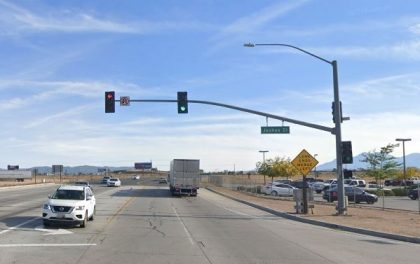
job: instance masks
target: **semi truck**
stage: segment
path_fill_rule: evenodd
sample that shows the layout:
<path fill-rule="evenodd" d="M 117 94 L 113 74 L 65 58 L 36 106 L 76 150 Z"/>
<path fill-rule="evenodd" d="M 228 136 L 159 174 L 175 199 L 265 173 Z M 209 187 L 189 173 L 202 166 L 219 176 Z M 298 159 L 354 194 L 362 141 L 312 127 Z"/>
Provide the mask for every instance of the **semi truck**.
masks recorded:
<path fill-rule="evenodd" d="M 173 159 L 170 165 L 169 182 L 169 186 L 171 194 L 179 196 L 184 195 L 193 196 L 197 196 L 197 191 L 199 188 L 200 177 L 200 173 L 199 160 L 187 159 Z"/>
<path fill-rule="evenodd" d="M 9 180 L 21 181 L 22 182 L 26 179 L 32 179 L 32 172 L 29 170 L 1 170 L 0 173 L 0 179 Z"/>

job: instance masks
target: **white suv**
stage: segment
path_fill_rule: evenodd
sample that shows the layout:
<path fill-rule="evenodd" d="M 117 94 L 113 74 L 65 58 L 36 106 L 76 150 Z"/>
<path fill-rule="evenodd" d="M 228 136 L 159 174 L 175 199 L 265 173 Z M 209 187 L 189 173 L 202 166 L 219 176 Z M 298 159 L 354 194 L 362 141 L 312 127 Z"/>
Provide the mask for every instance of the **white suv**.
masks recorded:
<path fill-rule="evenodd" d="M 43 206 L 43 211 L 42 216 L 44 225 L 47 226 L 52 223 L 61 223 L 78 224 L 82 227 L 86 227 L 88 220 L 93 220 L 96 206 L 96 201 L 91 188 L 84 186 L 73 186 L 69 185 L 67 186 L 62 186 L 57 189 L 54 194 L 50 195 L 48 201 Z"/>

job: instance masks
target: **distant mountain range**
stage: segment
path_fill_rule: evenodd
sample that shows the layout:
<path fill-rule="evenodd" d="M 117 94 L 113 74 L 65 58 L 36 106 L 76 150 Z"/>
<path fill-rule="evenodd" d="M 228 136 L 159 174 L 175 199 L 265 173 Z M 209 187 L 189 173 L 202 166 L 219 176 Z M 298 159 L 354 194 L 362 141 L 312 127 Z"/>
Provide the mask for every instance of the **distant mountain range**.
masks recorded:
<path fill-rule="evenodd" d="M 353 157 L 353 164 L 344 164 L 344 168 L 347 169 L 353 170 L 358 169 L 367 169 L 368 167 L 368 163 L 360 162 L 363 158 L 363 153 Z M 420 153 L 411 153 L 413 154 L 406 155 L 406 167 L 415 167 L 420 168 Z M 334 160 L 317 166 L 317 170 L 332 170 L 336 168 L 336 161 L 334 158 Z M 396 161 L 402 164 L 403 162 L 403 157 L 396 157 Z"/>
<path fill-rule="evenodd" d="M 97 174 L 101 170 L 107 169 L 112 172 L 119 171 L 129 171 L 135 169 L 132 167 L 115 167 L 93 166 L 86 165 L 82 166 L 73 166 L 75 167 L 68 166 L 64 166 L 63 170 L 65 174 L 71 174 L 75 175 L 80 174 Z M 353 164 L 344 164 L 344 168 L 352 170 L 359 169 L 368 169 L 368 164 L 360 161 L 363 159 L 362 153 L 353 157 Z M 413 153 L 406 156 L 406 167 L 415 167 L 420 168 L 420 153 Z M 336 160 L 328 162 L 319 165 L 315 168 L 319 171 L 330 171 L 336 168 Z M 27 169 L 37 169 L 39 174 L 45 174 L 52 173 L 52 166 L 38 166 L 40 167 L 26 168 Z M 396 157 L 396 161 L 402 163 L 404 159 L 401 157 Z M 20 169 L 25 169 L 24 167 Z"/>
<path fill-rule="evenodd" d="M 122 171 L 133 170 L 133 167 L 115 167 L 93 166 L 85 165 L 83 166 L 76 166 L 72 167 L 68 166 L 64 166 L 63 169 L 64 174 L 95 174 L 99 172 L 99 170 L 103 170 L 107 169 L 112 172 L 115 171 Z M 47 174 L 52 173 L 52 167 L 50 166 L 38 166 L 40 167 L 24 168 L 19 168 L 22 169 L 36 169 L 38 170 L 38 174 Z"/>

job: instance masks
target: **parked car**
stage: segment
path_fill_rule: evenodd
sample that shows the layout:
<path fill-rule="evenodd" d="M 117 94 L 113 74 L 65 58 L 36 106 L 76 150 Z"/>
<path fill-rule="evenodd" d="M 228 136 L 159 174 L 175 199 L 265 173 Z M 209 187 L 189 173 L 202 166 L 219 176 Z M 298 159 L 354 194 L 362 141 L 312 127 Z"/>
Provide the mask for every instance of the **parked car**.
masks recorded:
<path fill-rule="evenodd" d="M 263 191 L 266 194 L 276 196 L 293 196 L 293 190 L 296 189 L 296 188 L 290 185 L 281 183 L 276 183 L 278 184 L 271 184 L 264 186 Z"/>
<path fill-rule="evenodd" d="M 308 182 L 300 181 L 294 181 L 290 183 L 290 185 L 298 189 L 303 189 L 305 187 L 310 187 L 309 183 Z"/>
<path fill-rule="evenodd" d="M 107 184 L 108 180 L 112 177 L 106 176 L 104 176 L 101 182 L 101 183 L 106 184 Z"/>
<path fill-rule="evenodd" d="M 93 221 L 96 208 L 96 201 L 92 190 L 86 186 L 66 185 L 68 186 L 60 186 L 49 198 L 47 202 L 43 204 L 42 216 L 44 225 L 47 226 L 53 223 L 58 223 L 77 224 L 81 227 L 86 227 L 88 219 Z"/>
<path fill-rule="evenodd" d="M 120 182 L 119 178 L 112 178 L 107 181 L 107 186 L 110 187 L 117 187 L 121 186 L 121 180 Z"/>
<path fill-rule="evenodd" d="M 418 196 L 420 188 L 415 188 L 417 189 L 411 189 L 408 194 L 408 197 L 413 200 L 415 200 L 419 198 L 419 196 Z"/>
<path fill-rule="evenodd" d="M 366 187 L 366 183 L 365 180 L 357 179 L 352 179 L 348 184 L 352 186 L 362 187 Z"/>
<path fill-rule="evenodd" d="M 167 184 L 168 183 L 166 178 L 163 178 L 163 177 L 159 179 L 159 183 L 162 184 Z"/>
<path fill-rule="evenodd" d="M 386 188 L 381 185 L 373 183 L 368 183 L 364 189 L 364 190 L 369 191 L 375 191 L 382 190 L 386 192 L 387 191 L 391 191 L 391 189 L 390 188 Z"/>
<path fill-rule="evenodd" d="M 292 180 L 286 179 L 281 179 L 273 181 L 273 183 L 277 183 L 280 184 L 280 183 L 284 184 L 288 184 L 291 185 L 289 184 L 293 181 Z"/>
<path fill-rule="evenodd" d="M 315 191 L 316 193 L 320 193 L 324 190 L 325 186 L 324 182 L 314 182 L 311 186 Z"/>
<path fill-rule="evenodd" d="M 372 204 L 378 201 L 378 197 L 376 195 L 366 192 L 362 189 L 358 187 L 350 186 L 344 186 L 345 194 L 345 196 L 348 196 L 348 201 L 352 201 L 356 203 L 365 202 L 369 204 Z M 336 187 L 330 189 L 323 194 L 323 199 L 330 202 L 335 201 L 338 199 L 338 195 Z"/>

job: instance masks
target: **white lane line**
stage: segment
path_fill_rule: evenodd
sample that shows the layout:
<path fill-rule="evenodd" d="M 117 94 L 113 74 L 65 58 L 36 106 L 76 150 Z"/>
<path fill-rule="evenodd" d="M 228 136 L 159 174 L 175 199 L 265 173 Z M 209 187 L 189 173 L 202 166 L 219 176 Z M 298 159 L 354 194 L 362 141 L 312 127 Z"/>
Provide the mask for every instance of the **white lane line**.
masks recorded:
<path fill-rule="evenodd" d="M 91 246 L 95 246 L 98 244 L 0 244 L 0 248 L 19 247 L 80 247 Z"/>
<path fill-rule="evenodd" d="M 191 234 L 190 233 L 182 220 L 176 210 L 172 204 L 171 206 L 176 216 L 182 225 L 186 234 L 187 234 L 187 236 L 192 246 L 193 244 L 194 246 L 194 241 Z"/>
<path fill-rule="evenodd" d="M 20 227 L 25 225 L 36 220 L 40 219 L 40 217 L 36 217 L 36 218 L 31 219 L 20 224 L 9 228 L 9 229 L 4 230 L 0 232 L 0 235 L 16 229 L 20 228 Z"/>

